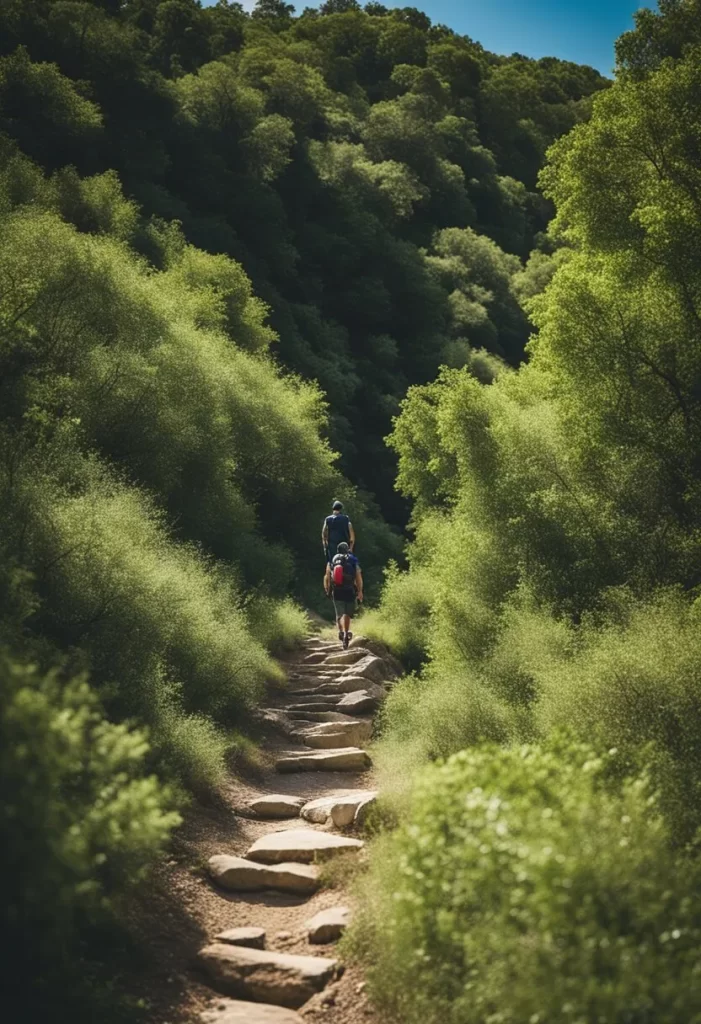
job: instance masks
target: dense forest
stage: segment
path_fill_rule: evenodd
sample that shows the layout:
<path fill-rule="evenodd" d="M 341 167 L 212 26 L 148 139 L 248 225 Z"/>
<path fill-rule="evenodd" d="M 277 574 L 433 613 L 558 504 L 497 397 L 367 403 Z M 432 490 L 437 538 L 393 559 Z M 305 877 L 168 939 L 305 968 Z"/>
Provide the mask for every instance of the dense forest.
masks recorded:
<path fill-rule="evenodd" d="M 232 762 L 250 749 L 251 713 L 280 670 L 273 657 L 305 634 L 304 605 L 320 607 L 321 519 L 336 496 L 351 510 L 373 610 L 364 620 L 412 669 L 387 701 L 377 753 L 382 769 L 384 823 L 364 885 L 367 911 L 349 936 L 348 953 L 369 964 L 370 989 L 381 1012 L 402 1024 L 686 1023 L 700 1019 L 698 841 L 701 818 L 699 587 L 701 583 L 701 275 L 699 181 L 701 11 L 697 0 L 663 0 L 618 42 L 616 82 L 568 61 L 496 55 L 414 9 L 332 0 L 300 14 L 282 0 L 259 0 L 251 15 L 226 0 L 205 8 L 196 0 L 1 0 L 0 25 L 0 808 L 8 973 L 28 1013 L 67 1022 L 145 1019 L 143 1009 L 115 995 L 114 968 L 93 955 L 118 945 L 131 898 L 192 799 L 211 800 Z"/>

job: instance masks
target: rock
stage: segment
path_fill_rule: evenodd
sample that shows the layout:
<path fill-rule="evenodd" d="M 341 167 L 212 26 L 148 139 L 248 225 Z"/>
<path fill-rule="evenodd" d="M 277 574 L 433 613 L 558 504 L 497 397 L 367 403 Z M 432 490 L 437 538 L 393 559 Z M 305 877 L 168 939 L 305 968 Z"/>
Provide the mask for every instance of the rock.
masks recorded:
<path fill-rule="evenodd" d="M 361 676 L 347 675 L 343 674 L 332 681 L 327 682 L 320 685 L 315 692 L 319 694 L 342 694 L 354 691 L 360 689 L 370 689 L 370 691 L 376 693 L 379 699 L 384 699 L 387 693 L 383 687 Z"/>
<path fill-rule="evenodd" d="M 248 859 L 267 864 L 275 864 L 292 862 L 303 863 L 310 863 L 317 859 L 324 859 L 339 853 L 360 850 L 364 844 L 361 840 L 340 836 L 325 832 L 302 828 L 282 830 L 270 833 L 258 839 L 245 854 Z"/>
<path fill-rule="evenodd" d="M 393 674 L 390 669 L 383 660 L 375 655 L 368 654 L 359 661 L 352 665 L 350 669 L 346 669 L 343 675 L 361 677 L 367 680 L 377 683 L 381 683 L 386 676 Z"/>
<path fill-rule="evenodd" d="M 315 944 L 324 944 L 337 941 L 341 936 L 350 922 L 351 913 L 348 907 L 335 907 L 319 912 L 305 924 L 309 942 Z"/>
<path fill-rule="evenodd" d="M 265 944 L 266 934 L 264 929 L 255 927 L 237 927 L 222 932 L 215 936 L 216 942 L 258 949 L 265 949 Z"/>
<path fill-rule="evenodd" d="M 305 820 L 319 824 L 324 824 L 330 819 L 336 827 L 342 828 L 346 827 L 354 822 L 358 809 L 364 804 L 375 799 L 377 794 L 373 791 L 363 790 L 356 790 L 334 794 L 311 801 L 304 806 L 300 813 Z"/>
<path fill-rule="evenodd" d="M 336 706 L 345 713 L 352 715 L 362 715 L 375 710 L 379 704 L 380 698 L 375 697 L 371 692 L 365 689 L 360 689 L 344 695 L 338 702 Z"/>
<path fill-rule="evenodd" d="M 337 696 L 324 696 L 315 697 L 315 702 L 286 705 L 284 711 L 316 711 L 321 712 L 326 710 L 330 707 L 336 706 L 340 698 Z"/>
<path fill-rule="evenodd" d="M 305 656 L 304 660 L 304 664 L 308 666 L 319 664 L 324 661 L 327 655 L 325 651 L 321 650 L 317 650 Z"/>
<path fill-rule="evenodd" d="M 260 818 L 269 819 L 294 818 L 298 816 L 301 809 L 305 802 L 303 798 L 280 794 L 276 794 L 258 798 L 249 802 L 248 807 Z"/>
<path fill-rule="evenodd" d="M 302 771 L 340 771 L 361 772 L 367 770 L 372 763 L 366 751 L 352 747 L 314 753 L 302 754 L 292 752 L 276 760 L 276 771 L 283 773 L 292 773 Z"/>
<path fill-rule="evenodd" d="M 318 869 L 309 863 L 277 863 L 273 865 L 265 865 L 239 857 L 221 854 L 213 856 L 208 863 L 209 873 L 215 883 L 228 891 L 258 891 L 270 889 L 301 895 L 310 895 L 319 888 Z"/>
<path fill-rule="evenodd" d="M 306 721 L 312 723 L 326 722 L 351 723 L 354 721 L 354 717 L 337 712 L 330 711 L 316 712 L 303 711 L 299 712 L 288 708 L 287 713 L 292 720 L 299 721 Z"/>
<path fill-rule="evenodd" d="M 365 648 L 367 652 L 375 655 L 383 660 L 392 670 L 395 675 L 402 675 L 404 671 L 402 664 L 389 650 L 385 645 L 378 641 L 370 639 L 359 634 L 350 642 L 349 649 L 353 650 L 358 647 Z"/>
<path fill-rule="evenodd" d="M 361 649 L 347 649 L 327 656 L 324 663 L 326 665 L 351 665 L 359 661 L 371 652 Z"/>
<path fill-rule="evenodd" d="M 372 723 L 368 721 L 358 721 L 352 720 L 348 723 L 324 723 L 314 724 L 298 733 L 297 737 L 307 746 L 319 749 L 328 749 L 349 746 L 358 746 L 372 737 Z"/>
<path fill-rule="evenodd" d="M 321 992 L 336 973 L 338 964 L 336 960 L 318 957 L 302 956 L 247 948 L 216 943 L 201 950 L 198 956 L 198 962 L 215 988 L 224 994 L 240 998 L 294 1008 L 300 1007 L 316 993 Z"/>
<path fill-rule="evenodd" d="M 215 1010 L 206 1011 L 201 1018 L 202 1024 L 303 1024 L 303 1019 L 293 1010 L 274 1005 L 235 1000 L 225 1000 L 220 1003 Z"/>

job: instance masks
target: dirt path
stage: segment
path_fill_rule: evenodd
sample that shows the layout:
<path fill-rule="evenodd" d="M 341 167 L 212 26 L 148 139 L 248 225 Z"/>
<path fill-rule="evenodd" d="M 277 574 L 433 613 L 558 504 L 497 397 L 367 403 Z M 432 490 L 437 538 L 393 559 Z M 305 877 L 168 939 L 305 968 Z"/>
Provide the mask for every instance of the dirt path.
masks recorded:
<path fill-rule="evenodd" d="M 148 941 L 155 962 L 143 965 L 143 990 L 151 1004 L 153 1024 L 279 1024 L 321 1020 L 334 1024 L 376 1023 L 377 1017 L 365 998 L 363 980 L 357 969 L 339 964 L 323 980 L 308 979 L 305 972 L 336 956 L 334 944 L 311 944 L 306 923 L 322 910 L 343 906 L 353 908 L 343 880 L 363 856 L 361 817 L 371 804 L 365 804 L 354 823 L 344 824 L 360 802 L 358 794 L 333 812 L 344 827 L 307 820 L 298 816 L 266 821 L 249 804 L 272 793 L 308 801 L 352 791 L 373 792 L 374 780 L 370 759 L 362 750 L 367 745 L 374 715 L 396 667 L 384 651 L 369 652 L 359 637 L 345 655 L 333 633 L 308 637 L 303 650 L 287 661 L 288 688 L 271 692 L 263 713 L 262 766 L 231 781 L 219 806 L 191 810 L 178 837 L 173 855 L 149 895 L 151 919 L 158 923 Z M 317 891 L 310 895 L 274 890 L 242 891 L 226 865 L 234 865 L 238 873 L 265 870 L 261 861 L 276 860 L 325 866 L 295 868 L 311 874 L 320 873 Z M 216 939 L 231 929 L 249 926 L 265 930 L 265 955 Z M 298 758 L 310 755 L 365 761 L 359 770 L 297 770 Z M 299 829 L 305 831 L 301 843 L 336 842 L 329 835 L 355 840 L 354 849 L 329 856 L 300 849 Z M 293 852 L 250 851 L 254 843 L 276 834 Z M 270 958 L 267 953 L 323 958 L 303 964 L 300 976 L 297 962 Z M 271 1003 L 269 1010 L 248 1003 Z"/>

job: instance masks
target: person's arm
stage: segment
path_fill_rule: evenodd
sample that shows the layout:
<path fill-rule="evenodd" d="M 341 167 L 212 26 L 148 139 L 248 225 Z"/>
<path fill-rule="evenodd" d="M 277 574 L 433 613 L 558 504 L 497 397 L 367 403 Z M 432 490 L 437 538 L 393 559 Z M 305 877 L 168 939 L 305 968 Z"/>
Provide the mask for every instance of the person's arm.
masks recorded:
<path fill-rule="evenodd" d="M 355 532 L 352 524 L 349 519 L 349 545 L 351 553 L 354 549 L 355 541 Z"/>
<path fill-rule="evenodd" d="M 363 579 L 361 570 L 359 566 L 357 566 L 356 571 L 355 581 L 357 596 L 358 601 L 363 602 Z"/>
<path fill-rule="evenodd" d="M 328 545 L 328 524 L 326 518 L 323 523 L 322 532 L 322 544 L 326 552 Z"/>
<path fill-rule="evenodd" d="M 331 572 L 330 567 L 327 563 L 327 565 L 324 577 L 324 588 L 327 596 L 329 596 L 330 591 L 331 579 Z"/>

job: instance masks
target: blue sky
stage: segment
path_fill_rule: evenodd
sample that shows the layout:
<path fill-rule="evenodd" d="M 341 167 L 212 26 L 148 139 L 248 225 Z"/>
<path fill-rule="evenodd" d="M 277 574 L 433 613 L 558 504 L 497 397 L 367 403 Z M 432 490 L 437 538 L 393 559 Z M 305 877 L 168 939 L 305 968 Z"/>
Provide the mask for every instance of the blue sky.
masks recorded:
<path fill-rule="evenodd" d="M 640 6 L 655 7 L 654 0 L 506 0 L 380 0 L 387 6 L 415 6 L 425 11 L 436 22 L 446 24 L 458 32 L 465 33 L 493 52 L 508 54 L 517 51 L 533 57 L 552 56 L 592 65 L 608 75 L 613 67 L 615 38 L 633 25 L 633 13 Z M 307 6 L 319 6 L 315 0 L 298 0 L 296 6 L 298 13 Z M 243 0 L 243 6 L 250 10 L 254 5 L 254 0 Z M 204 0 L 205 6 L 217 0 Z"/>

